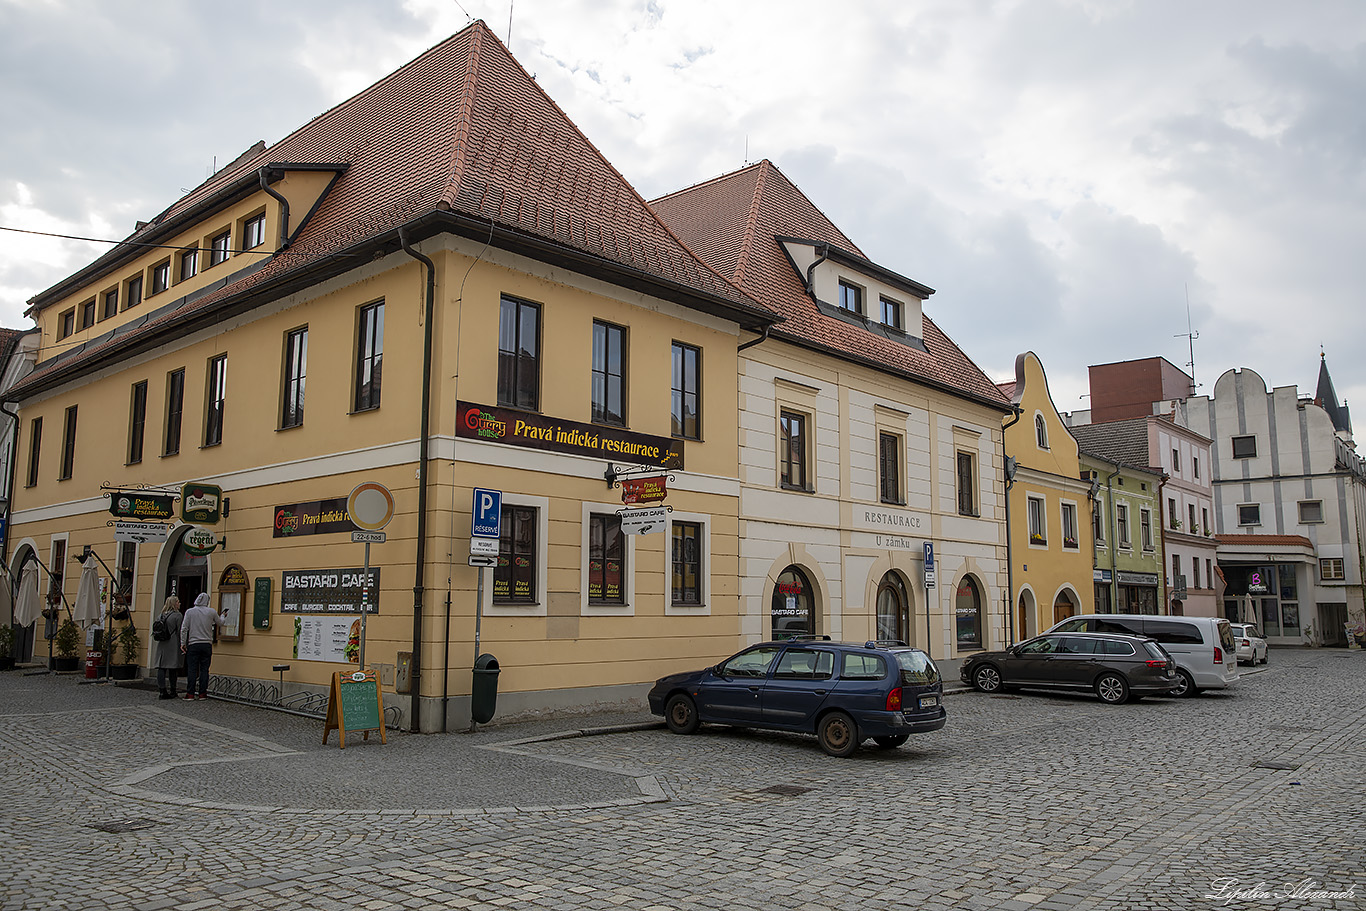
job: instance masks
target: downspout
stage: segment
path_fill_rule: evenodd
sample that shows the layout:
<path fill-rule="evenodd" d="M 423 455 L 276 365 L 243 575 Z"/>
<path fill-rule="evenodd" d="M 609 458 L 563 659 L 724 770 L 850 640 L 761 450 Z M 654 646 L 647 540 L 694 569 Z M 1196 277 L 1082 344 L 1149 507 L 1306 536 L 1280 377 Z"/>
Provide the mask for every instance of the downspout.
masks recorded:
<path fill-rule="evenodd" d="M 806 292 L 810 295 L 814 297 L 814 270 L 829 258 L 830 245 L 826 242 L 817 246 L 818 258 L 808 267 L 806 275 Z"/>
<path fill-rule="evenodd" d="M 278 201 L 281 207 L 279 250 L 287 249 L 290 243 L 289 232 L 290 208 L 288 200 L 281 194 L 269 186 L 267 179 L 268 167 L 262 166 L 259 170 L 260 185 L 262 190 Z"/>
<path fill-rule="evenodd" d="M 1111 612 L 1119 613 L 1117 593 L 1117 551 L 1119 543 L 1117 536 L 1117 509 L 1114 501 L 1112 480 L 1121 473 L 1123 463 L 1115 462 L 1116 470 L 1106 477 L 1107 501 L 1111 515 L 1109 523 L 1112 527 L 1110 543 L 1111 581 Z"/>
<path fill-rule="evenodd" d="M 1008 629 L 1007 645 L 1013 645 L 1015 641 L 1014 614 L 1015 606 L 1013 590 L 1013 567 L 1011 533 L 1010 493 L 1013 487 L 1017 465 L 1013 465 L 1006 451 L 1006 430 L 1018 423 L 1024 411 L 1019 405 L 1012 405 L 1014 416 L 1009 422 L 1003 425 L 1002 444 L 1003 462 L 1005 466 L 1005 529 L 1007 574 L 1006 609 L 1007 631 Z"/>
<path fill-rule="evenodd" d="M 759 344 L 767 340 L 769 336 L 771 327 L 766 325 L 762 328 L 760 337 L 739 345 L 736 349 L 737 353 Z"/>
<path fill-rule="evenodd" d="M 13 494 L 18 454 L 17 449 L 17 443 L 20 419 L 17 412 L 9 410 L 11 403 L 7 402 L 0 404 L 0 411 L 10 417 L 12 424 L 9 435 L 9 449 L 10 453 L 8 475 L 5 485 L 4 494 L 8 502 L 4 517 L 6 521 L 6 527 L 4 537 L 0 539 L 0 564 L 6 565 L 7 551 L 9 536 L 8 517 L 13 507 Z"/>
<path fill-rule="evenodd" d="M 1170 602 L 1170 594 L 1177 587 L 1177 579 L 1174 573 L 1169 586 L 1165 584 L 1167 567 L 1166 532 L 1164 528 L 1162 536 L 1164 547 L 1161 553 L 1160 562 L 1162 570 L 1158 575 L 1163 582 L 1163 600 L 1159 612 L 1160 616 L 1165 609 L 1166 615 L 1171 615 Z M 1159 480 L 1157 490 L 1157 511 L 1158 525 L 1161 529 L 1163 498 L 1163 491 L 1166 484 L 1170 479 L 1170 475 L 1164 472 Z"/>
<path fill-rule="evenodd" d="M 418 713 L 421 689 L 422 666 L 421 651 L 422 646 L 428 483 L 428 446 L 430 429 L 431 382 L 435 280 L 435 267 L 432 261 L 410 245 L 404 228 L 399 228 L 399 239 L 403 250 L 426 267 L 423 354 L 422 394 L 419 451 L 417 539 L 416 545 L 413 620 L 413 635 L 410 685 L 409 730 L 413 733 L 420 732 Z"/>

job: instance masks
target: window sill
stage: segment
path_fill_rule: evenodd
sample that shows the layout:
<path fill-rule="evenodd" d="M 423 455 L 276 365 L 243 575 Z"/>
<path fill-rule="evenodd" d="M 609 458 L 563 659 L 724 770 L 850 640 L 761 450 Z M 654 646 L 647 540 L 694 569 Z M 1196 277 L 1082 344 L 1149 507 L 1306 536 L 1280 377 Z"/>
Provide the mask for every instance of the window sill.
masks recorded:
<path fill-rule="evenodd" d="M 293 425 L 281 426 L 276 428 L 275 432 L 283 432 L 300 429 L 305 425 L 301 422 Z"/>
<path fill-rule="evenodd" d="M 894 500 L 883 498 L 878 501 L 884 505 L 902 507 L 906 506 L 907 504 L 905 500 Z"/>
<path fill-rule="evenodd" d="M 785 491 L 792 492 L 809 494 L 814 492 L 813 489 L 806 487 L 802 487 L 785 484 L 780 484 L 780 489 Z"/>
<path fill-rule="evenodd" d="M 179 455 L 181 451 L 177 450 L 172 452 L 163 452 L 159 457 L 164 459 L 174 457 Z"/>
<path fill-rule="evenodd" d="M 366 408 L 354 409 L 348 412 L 348 416 L 370 413 L 379 411 L 381 406 L 377 404 Z"/>

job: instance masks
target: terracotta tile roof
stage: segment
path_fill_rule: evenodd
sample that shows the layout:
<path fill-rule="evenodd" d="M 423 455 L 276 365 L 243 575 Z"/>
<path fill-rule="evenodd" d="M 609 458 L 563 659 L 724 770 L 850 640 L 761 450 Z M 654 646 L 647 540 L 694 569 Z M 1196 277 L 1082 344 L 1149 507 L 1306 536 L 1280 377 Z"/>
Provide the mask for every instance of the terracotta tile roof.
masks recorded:
<path fill-rule="evenodd" d="M 64 371 L 113 345 L 126 346 L 129 340 L 295 275 L 345 268 L 347 250 L 372 243 L 425 216 L 460 217 L 516 233 L 543 248 L 568 250 L 613 265 L 614 274 L 643 277 L 654 286 L 667 286 L 691 301 L 716 302 L 749 326 L 771 323 L 776 317 L 696 257 L 547 95 L 482 22 L 476 22 L 373 85 L 317 117 L 274 145 L 249 150 L 129 238 L 141 240 L 252 176 L 263 166 L 285 163 L 336 163 L 346 170 L 285 251 L 217 289 L 186 300 L 111 339 L 76 350 L 61 360 Z M 54 359 L 24 382 L 33 384 L 58 361 Z"/>
<path fill-rule="evenodd" d="M 783 237 L 829 243 L 866 260 L 861 250 L 767 159 L 754 165 L 652 201 L 651 205 L 694 252 L 748 293 L 786 318 L 773 332 L 774 337 L 818 348 L 956 392 L 1005 409 L 1007 398 L 958 347 L 927 316 L 924 321 L 924 352 L 820 311 L 776 238 Z"/>
<path fill-rule="evenodd" d="M 1111 462 L 1120 462 L 1127 466 L 1141 468 L 1160 474 L 1162 469 L 1148 465 L 1149 453 L 1147 418 L 1137 418 L 1124 420 L 1074 426 L 1069 428 L 1082 453 L 1096 456 Z"/>

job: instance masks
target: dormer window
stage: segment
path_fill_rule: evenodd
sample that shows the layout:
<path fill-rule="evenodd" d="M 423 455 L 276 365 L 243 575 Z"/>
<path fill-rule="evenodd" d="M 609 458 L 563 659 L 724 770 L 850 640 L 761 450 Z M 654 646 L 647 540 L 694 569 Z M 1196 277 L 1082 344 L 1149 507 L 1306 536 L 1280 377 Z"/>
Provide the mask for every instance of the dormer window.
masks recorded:
<path fill-rule="evenodd" d="M 904 330 L 903 307 L 901 302 L 885 297 L 881 297 L 881 322 L 887 326 L 899 330 Z"/>
<path fill-rule="evenodd" d="M 840 280 L 839 285 L 839 305 L 841 309 L 860 315 L 864 315 L 863 288 Z"/>
<path fill-rule="evenodd" d="M 1042 415 L 1036 415 L 1035 422 L 1037 446 L 1041 449 L 1049 449 L 1048 443 L 1046 423 Z"/>

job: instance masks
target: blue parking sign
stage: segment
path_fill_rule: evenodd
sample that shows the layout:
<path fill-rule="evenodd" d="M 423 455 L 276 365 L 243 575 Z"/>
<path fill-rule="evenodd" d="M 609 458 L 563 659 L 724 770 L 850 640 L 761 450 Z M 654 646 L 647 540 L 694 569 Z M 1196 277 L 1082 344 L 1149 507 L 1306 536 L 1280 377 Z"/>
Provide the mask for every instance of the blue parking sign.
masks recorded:
<path fill-rule="evenodd" d="M 502 491 L 476 488 L 473 491 L 471 535 L 475 537 L 499 538 L 500 534 L 500 524 Z"/>

